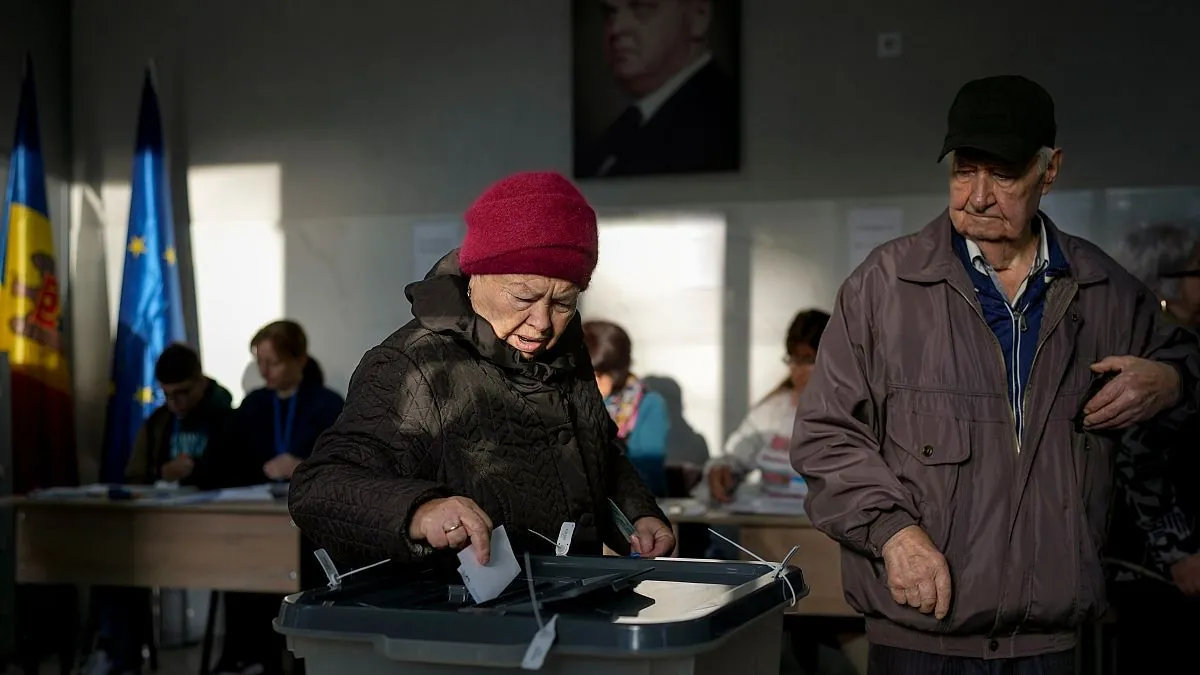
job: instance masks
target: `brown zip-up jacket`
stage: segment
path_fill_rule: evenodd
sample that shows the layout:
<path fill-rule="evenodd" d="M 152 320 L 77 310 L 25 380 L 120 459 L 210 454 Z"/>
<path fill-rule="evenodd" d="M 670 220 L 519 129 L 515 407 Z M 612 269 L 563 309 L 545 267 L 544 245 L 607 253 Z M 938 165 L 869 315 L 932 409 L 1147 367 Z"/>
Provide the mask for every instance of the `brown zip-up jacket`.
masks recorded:
<path fill-rule="evenodd" d="M 868 639 L 879 644 L 948 655 L 1003 659 L 1072 649 L 1076 627 L 1100 614 L 1105 606 L 1101 555 L 1112 493 L 1114 457 L 1123 450 L 1119 436 L 1085 433 L 1075 422 L 1093 378 L 1088 366 L 1106 356 L 1130 354 L 1172 363 L 1181 371 L 1183 390 L 1180 403 L 1152 423 L 1184 425 L 1197 409 L 1200 357 L 1194 334 L 1163 321 L 1153 294 L 1091 243 L 1059 232 L 1042 216 L 1068 262 L 1069 273 L 1051 281 L 1027 389 L 1024 435 L 1018 440 L 1006 391 L 1006 369 L 998 341 L 985 321 L 969 276 L 952 245 L 952 223 L 945 212 L 921 231 L 878 247 L 841 287 L 810 381 L 802 397 L 793 436 L 792 462 L 810 484 L 806 507 L 815 526 L 843 544 L 842 568 L 846 600 L 867 617 Z M 908 525 L 920 525 L 947 559 L 953 583 L 951 612 L 941 621 L 892 600 L 880 549 L 891 536 Z"/>

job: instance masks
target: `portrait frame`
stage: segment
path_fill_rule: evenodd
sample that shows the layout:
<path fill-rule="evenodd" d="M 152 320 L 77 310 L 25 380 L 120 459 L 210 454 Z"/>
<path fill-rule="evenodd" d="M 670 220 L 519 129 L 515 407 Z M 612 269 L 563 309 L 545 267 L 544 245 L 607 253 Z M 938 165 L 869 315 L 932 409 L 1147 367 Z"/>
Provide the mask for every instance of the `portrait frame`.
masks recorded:
<path fill-rule="evenodd" d="M 572 155 L 575 179 L 590 179 L 671 174 L 732 173 L 742 169 L 742 128 L 741 0 L 572 0 Z"/>

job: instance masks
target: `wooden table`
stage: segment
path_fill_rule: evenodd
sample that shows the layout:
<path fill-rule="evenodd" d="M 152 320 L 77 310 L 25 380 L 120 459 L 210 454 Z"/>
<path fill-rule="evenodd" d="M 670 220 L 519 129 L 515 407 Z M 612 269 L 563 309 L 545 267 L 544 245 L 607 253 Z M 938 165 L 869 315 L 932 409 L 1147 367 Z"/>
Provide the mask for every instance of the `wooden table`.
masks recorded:
<path fill-rule="evenodd" d="M 16 582 L 23 583 L 102 585 L 153 588 L 196 588 L 288 594 L 300 591 L 300 531 L 293 525 L 285 502 L 229 502 L 176 505 L 83 498 L 62 500 L 15 498 L 1 503 L 16 510 Z"/>
<path fill-rule="evenodd" d="M 717 527 L 726 526 L 739 528 L 739 544 L 770 561 L 781 561 L 794 546 L 800 547 L 790 563 L 801 568 L 810 590 L 809 595 L 790 611 L 795 614 L 813 616 L 854 617 L 860 616 L 844 601 L 840 563 L 840 547 L 836 542 L 814 528 L 806 516 L 750 514 L 739 514 L 717 509 L 706 509 L 702 512 L 695 512 L 695 500 L 664 499 L 659 501 L 671 523 L 698 523 Z M 743 559 L 750 558 L 742 554 Z"/>

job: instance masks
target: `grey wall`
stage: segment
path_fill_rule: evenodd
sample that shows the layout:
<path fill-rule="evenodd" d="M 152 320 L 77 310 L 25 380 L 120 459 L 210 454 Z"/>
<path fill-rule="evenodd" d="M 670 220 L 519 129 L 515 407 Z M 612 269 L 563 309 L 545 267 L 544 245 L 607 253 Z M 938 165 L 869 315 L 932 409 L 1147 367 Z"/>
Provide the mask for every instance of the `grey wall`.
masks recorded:
<path fill-rule="evenodd" d="M 321 0 L 99 1 L 74 2 L 74 127 L 86 176 L 125 177 L 140 69 L 155 56 L 192 164 L 282 163 L 284 218 L 458 211 L 486 183 L 505 172 L 532 167 L 568 169 L 570 161 L 570 3 L 564 0 L 330 3 Z M 840 3 L 743 0 L 745 167 L 739 176 L 623 181 L 587 185 L 588 193 L 602 206 L 844 197 L 922 192 L 939 176 L 933 163 L 947 106 L 956 88 L 968 78 L 1002 72 L 1021 72 L 1039 80 L 1055 95 L 1069 167 L 1063 188 L 1200 183 L 1195 135 L 1185 134 L 1200 112 L 1195 80 L 1200 3 L 1165 0 L 1141 2 L 1012 0 L 996 6 L 933 1 Z M 905 53 L 895 60 L 875 57 L 879 31 L 901 31 Z"/>
<path fill-rule="evenodd" d="M 565 0 L 445 0 L 434 2 L 283 0 L 91 0 L 72 2 L 70 124 L 74 141 L 76 280 L 92 293 L 75 311 L 80 398 L 101 401 L 107 388 L 108 332 L 127 209 L 119 187 L 127 182 L 142 67 L 155 57 L 173 166 L 177 224 L 207 257 L 195 288 L 205 359 L 240 375 L 245 364 L 246 326 L 218 330 L 233 315 L 284 313 L 304 322 L 335 386 L 343 386 L 362 352 L 408 316 L 401 286 L 421 273 L 409 263 L 412 225 L 424 218 L 458 214 L 485 184 L 511 171 L 571 167 L 571 3 Z M 722 415 L 725 429 L 738 421 L 748 401 L 778 377 L 779 336 L 794 311 L 809 306 L 827 306 L 847 269 L 844 212 L 862 204 L 902 205 L 909 230 L 932 218 L 944 202 L 944 173 L 934 162 L 949 100 L 966 79 L 1004 72 L 1024 73 L 1040 81 L 1055 95 L 1066 162 L 1058 188 L 1097 208 L 1073 208 L 1069 229 L 1111 239 L 1107 226 L 1135 219 L 1112 204 L 1142 204 L 1162 215 L 1197 200 L 1185 190 L 1170 205 L 1140 188 L 1200 185 L 1194 120 L 1200 119 L 1200 92 L 1193 86 L 1200 61 L 1193 31 L 1200 22 L 1200 2 L 1014 1 L 996 5 L 926 1 L 846 3 L 743 0 L 742 83 L 744 117 L 743 170 L 736 175 L 586 181 L 581 187 L 604 214 L 699 209 L 724 213 L 728 222 L 723 375 L 728 403 Z M 263 182 L 234 177 L 198 192 L 188 172 L 253 167 Z M 903 56 L 881 61 L 875 51 L 880 31 L 902 32 Z M 214 285 L 217 274 L 244 280 L 240 286 Z"/>

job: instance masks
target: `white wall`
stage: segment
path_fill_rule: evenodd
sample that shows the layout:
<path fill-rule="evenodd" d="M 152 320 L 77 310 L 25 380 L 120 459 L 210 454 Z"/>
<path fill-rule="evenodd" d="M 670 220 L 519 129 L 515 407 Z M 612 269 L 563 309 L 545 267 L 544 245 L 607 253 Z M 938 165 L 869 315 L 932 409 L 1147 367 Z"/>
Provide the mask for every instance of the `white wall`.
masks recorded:
<path fill-rule="evenodd" d="M 430 218 L 455 217 L 488 182 L 520 169 L 570 169 L 570 3 L 564 0 L 393 2 L 123 0 L 72 3 L 71 77 L 77 276 L 92 295 L 75 308 L 80 397 L 95 399 L 107 382 L 108 332 L 124 233 L 128 178 L 142 67 L 155 57 L 174 176 L 177 223 L 194 254 L 196 325 L 208 367 L 235 391 L 248 358 L 249 329 L 281 313 L 305 323 L 334 387 L 343 387 L 361 352 L 408 318 L 402 286 L 425 271 L 409 269 L 412 224 Z M 1022 72 L 1042 81 L 1057 98 L 1061 144 L 1068 149 L 1061 188 L 1092 190 L 1094 233 L 1123 221 L 1101 188 L 1200 184 L 1193 125 L 1200 94 L 1178 83 L 1192 80 L 1197 66 L 1191 31 L 1200 19 L 1197 3 L 1089 3 L 1086 9 L 1019 0 L 984 18 L 986 29 L 965 30 L 962 15 L 933 0 L 848 7 L 832 3 L 743 0 L 744 160 L 740 174 L 585 182 L 581 187 L 607 218 L 642 209 L 722 212 L 727 226 L 722 352 L 723 434 L 782 372 L 778 359 L 783 330 L 795 310 L 828 306 L 848 264 L 842 227 L 848 207 L 876 204 L 904 206 L 906 228 L 913 230 L 940 210 L 944 173 L 934 162 L 947 107 L 956 88 L 969 78 L 1001 72 Z M 875 58 L 876 32 L 902 30 L 905 54 L 896 60 Z"/>

